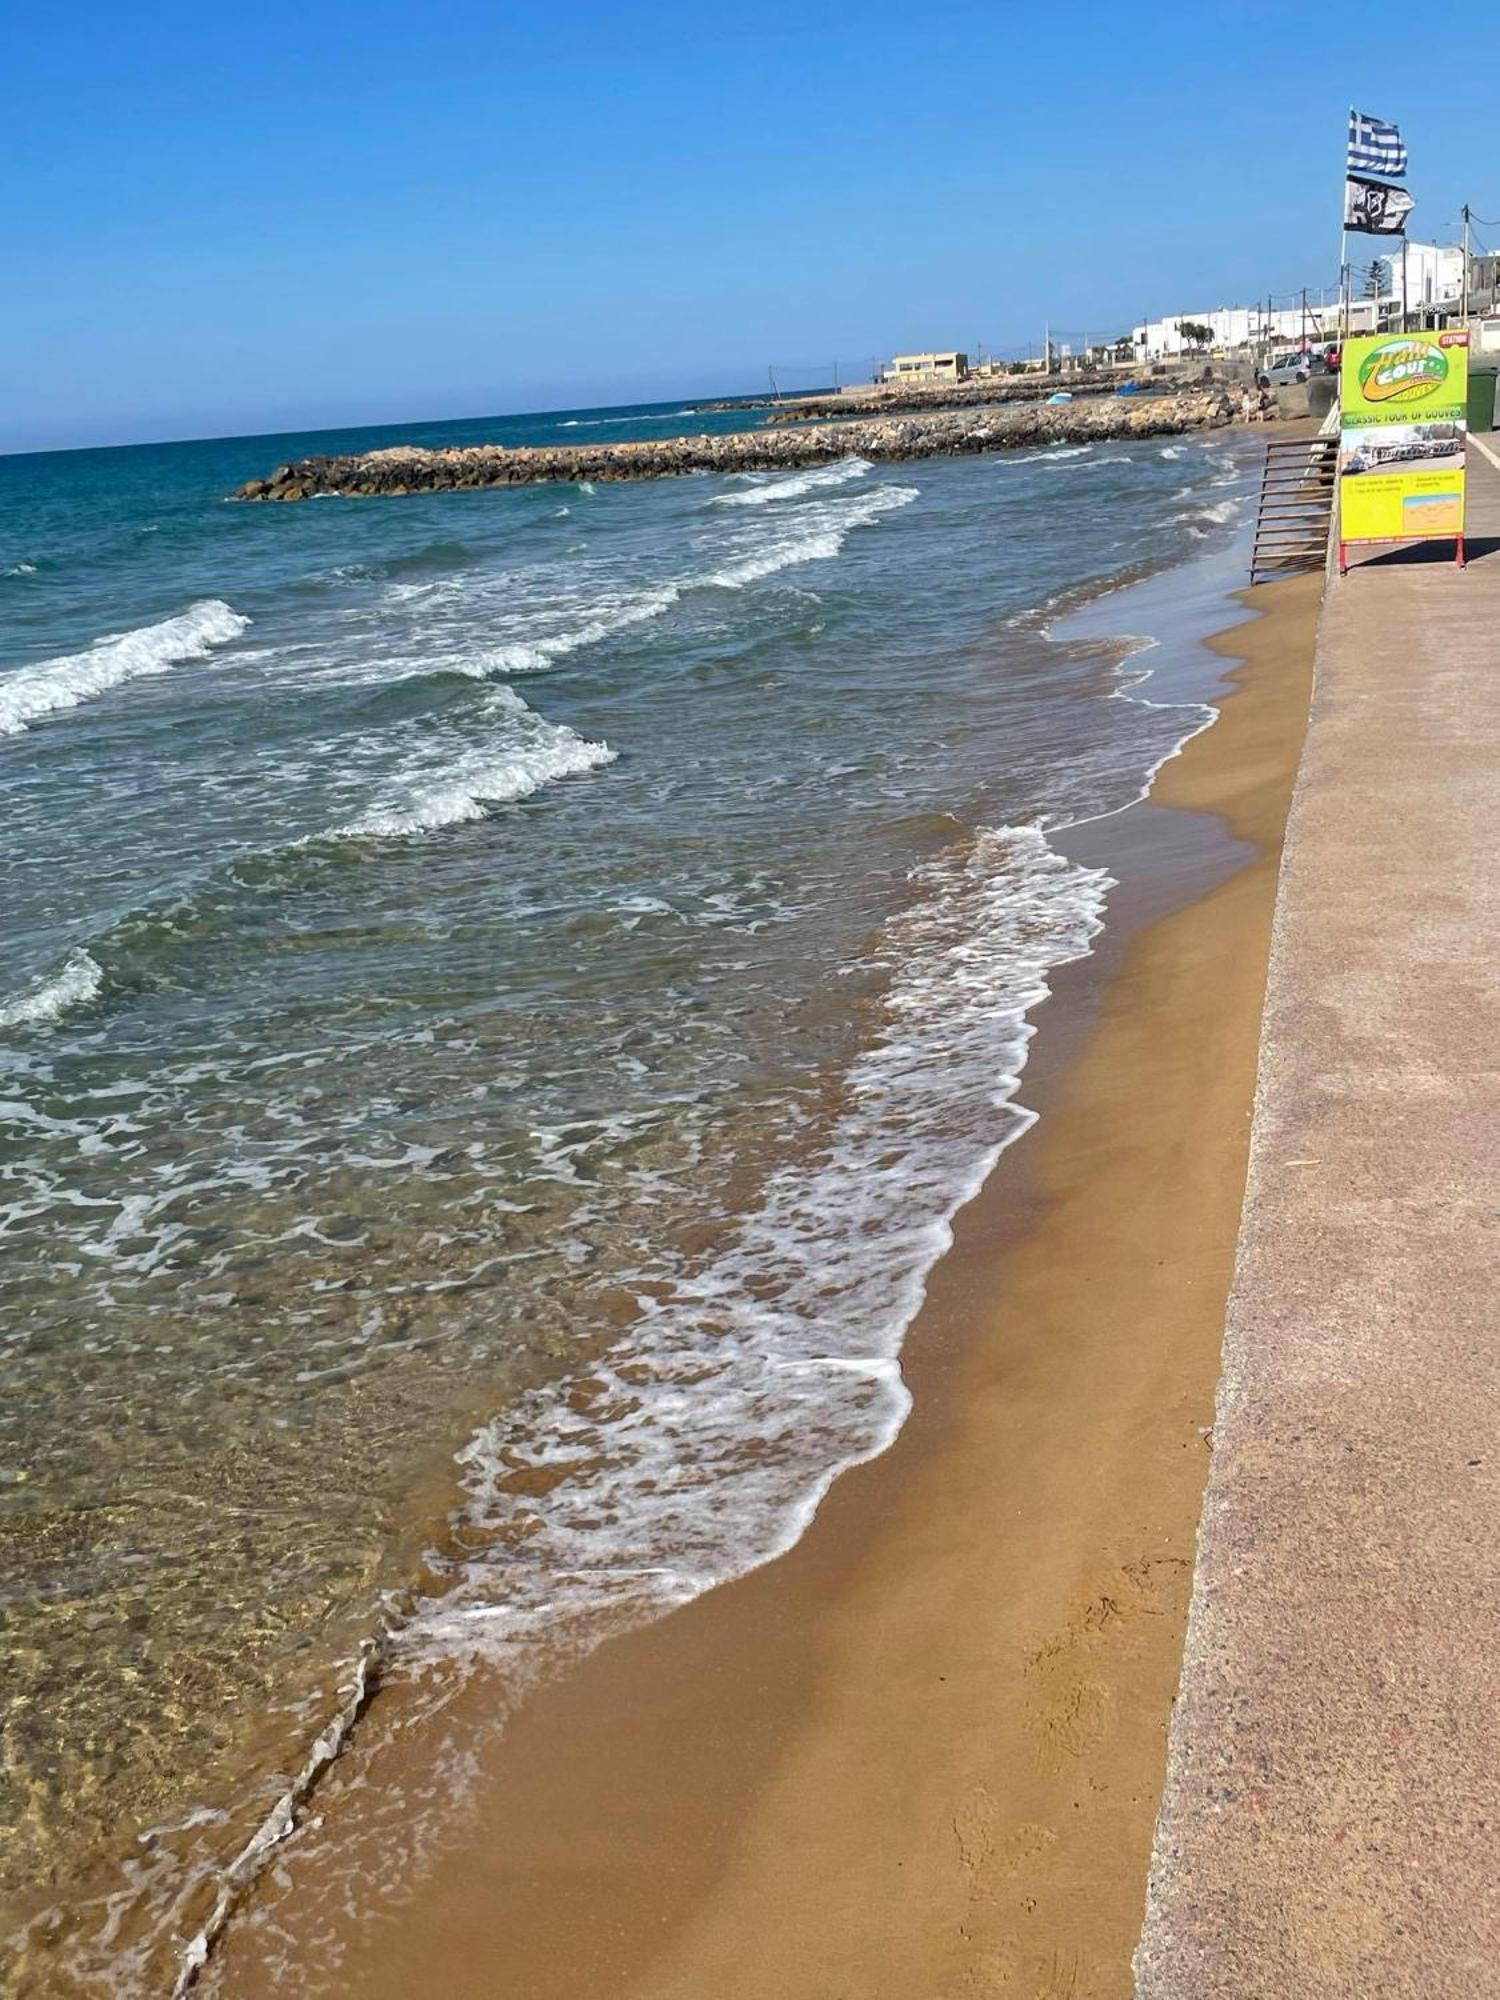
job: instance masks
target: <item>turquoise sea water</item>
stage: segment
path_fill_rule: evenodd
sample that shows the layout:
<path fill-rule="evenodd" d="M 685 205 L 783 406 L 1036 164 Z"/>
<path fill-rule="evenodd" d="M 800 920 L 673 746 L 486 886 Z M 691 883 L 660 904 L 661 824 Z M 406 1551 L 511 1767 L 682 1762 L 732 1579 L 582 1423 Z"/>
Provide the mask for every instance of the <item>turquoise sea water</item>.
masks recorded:
<path fill-rule="evenodd" d="M 1226 439 L 1157 440 L 875 468 L 855 459 L 812 472 L 254 507 L 225 495 L 287 457 L 384 443 L 646 436 L 747 422 L 665 408 L 0 459 L 0 1242 L 0 1520 L 5 1525 L 6 1889 L 29 1973 L 58 1991 L 149 1992 L 206 1912 L 218 1870 L 274 1804 L 330 1714 L 360 1642 L 380 1633 L 382 1670 L 449 1686 L 477 1659 L 526 1680 L 623 1623 L 665 1610 L 794 1540 L 834 1473 L 889 1441 L 905 1410 L 898 1349 L 951 1214 L 1026 1119 L 1009 1101 L 1049 967 L 1088 948 L 1108 883 L 1053 852 L 1047 829 L 1126 803 L 1202 712 L 1125 697 L 1142 658 L 1047 640 L 1047 608 L 1138 567 L 1173 563 L 1231 534 L 1246 471 Z"/>

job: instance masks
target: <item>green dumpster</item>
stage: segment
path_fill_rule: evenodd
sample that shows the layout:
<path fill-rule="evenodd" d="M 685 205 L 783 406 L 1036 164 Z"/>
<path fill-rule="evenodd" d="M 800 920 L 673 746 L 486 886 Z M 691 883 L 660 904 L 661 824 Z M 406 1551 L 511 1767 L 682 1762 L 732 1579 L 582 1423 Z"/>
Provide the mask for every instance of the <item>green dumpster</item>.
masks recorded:
<path fill-rule="evenodd" d="M 1467 420 L 1470 431 L 1491 432 L 1494 428 L 1497 374 L 1494 368 L 1475 369 L 1471 366 L 1468 381 Z"/>

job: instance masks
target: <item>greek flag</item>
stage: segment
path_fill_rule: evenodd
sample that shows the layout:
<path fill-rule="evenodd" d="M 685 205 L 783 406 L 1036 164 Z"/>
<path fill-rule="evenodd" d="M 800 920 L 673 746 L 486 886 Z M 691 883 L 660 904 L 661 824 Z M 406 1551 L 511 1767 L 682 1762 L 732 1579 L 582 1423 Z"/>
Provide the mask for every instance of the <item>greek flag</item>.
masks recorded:
<path fill-rule="evenodd" d="M 1403 175 L 1407 170 L 1407 151 L 1397 126 L 1351 108 L 1349 129 L 1347 168 L 1350 173 L 1372 173 L 1391 176 Z"/>

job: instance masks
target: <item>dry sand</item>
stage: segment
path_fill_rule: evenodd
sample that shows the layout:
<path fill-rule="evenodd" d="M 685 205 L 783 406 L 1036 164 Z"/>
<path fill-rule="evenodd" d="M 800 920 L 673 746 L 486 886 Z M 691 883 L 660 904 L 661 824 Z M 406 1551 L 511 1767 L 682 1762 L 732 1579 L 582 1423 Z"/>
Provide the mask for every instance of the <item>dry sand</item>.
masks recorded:
<path fill-rule="evenodd" d="M 964 1214 L 907 1347 L 916 1410 L 891 1452 L 838 1482 L 806 1539 L 786 1558 L 607 1648 L 536 1697 L 487 1753 L 471 1814 L 405 1906 L 340 1929 L 338 1962 L 300 1933 L 313 1867 L 257 1894 L 252 1923 L 233 1926 L 210 1987 L 236 1997 L 277 1990 L 260 1959 L 266 1921 L 280 1927 L 313 1991 L 411 2000 L 973 2000 L 989 1994 L 1081 2000 L 1128 1995 L 1183 1629 L 1243 1180 L 1276 868 L 1307 703 L 1320 577 L 1257 591 L 1258 619 L 1227 634 L 1219 649 L 1247 663 L 1218 723 L 1162 771 L 1152 803 L 1066 840 L 1085 859 L 1110 859 L 1122 881 L 1099 952 L 1059 977 L 1022 1093 L 1044 1116 Z M 358 1805 L 357 1792 L 333 1803 L 325 1841 Z"/>

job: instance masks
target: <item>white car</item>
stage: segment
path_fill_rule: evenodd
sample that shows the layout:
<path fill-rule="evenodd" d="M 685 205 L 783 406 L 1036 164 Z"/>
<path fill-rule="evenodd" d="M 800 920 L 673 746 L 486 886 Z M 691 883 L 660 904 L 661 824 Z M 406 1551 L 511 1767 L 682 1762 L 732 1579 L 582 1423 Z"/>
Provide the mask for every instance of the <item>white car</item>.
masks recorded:
<path fill-rule="evenodd" d="M 1279 386 L 1304 383 L 1309 379 L 1311 364 L 1310 357 L 1298 352 L 1274 355 L 1257 375 L 1257 385 L 1263 389 Z"/>

